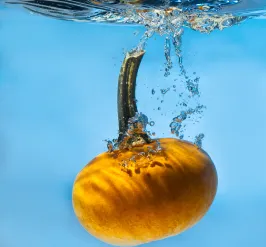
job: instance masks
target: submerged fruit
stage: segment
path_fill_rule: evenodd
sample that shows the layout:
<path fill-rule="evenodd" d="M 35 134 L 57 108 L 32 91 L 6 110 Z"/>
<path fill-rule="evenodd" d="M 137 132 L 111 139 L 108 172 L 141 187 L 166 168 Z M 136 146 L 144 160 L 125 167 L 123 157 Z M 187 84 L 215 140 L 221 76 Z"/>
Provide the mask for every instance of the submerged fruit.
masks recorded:
<path fill-rule="evenodd" d="M 213 162 L 206 153 L 195 145 L 188 142 L 172 139 L 159 139 L 160 145 L 160 151 L 156 151 L 157 141 L 139 147 L 135 147 L 130 150 L 118 150 L 110 153 L 106 152 L 98 156 L 87 165 L 77 176 L 73 189 L 73 204 L 74 210 L 79 220 L 86 230 L 99 239 L 112 245 L 125 246 L 133 246 L 157 240 L 180 233 L 198 222 L 208 210 L 215 196 L 217 187 L 217 175 Z"/>

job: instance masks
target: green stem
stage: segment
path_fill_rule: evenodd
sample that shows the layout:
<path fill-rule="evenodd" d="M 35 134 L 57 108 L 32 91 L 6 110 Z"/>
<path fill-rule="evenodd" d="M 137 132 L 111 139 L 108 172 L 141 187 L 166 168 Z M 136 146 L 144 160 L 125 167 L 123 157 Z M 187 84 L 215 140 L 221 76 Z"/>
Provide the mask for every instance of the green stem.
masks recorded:
<path fill-rule="evenodd" d="M 145 53 L 144 51 L 134 51 L 130 53 L 127 53 L 125 58 L 121 67 L 118 83 L 118 108 L 119 130 L 119 136 L 118 141 L 122 140 L 124 135 L 128 128 L 128 120 L 136 115 L 138 111 L 137 108 L 135 95 L 136 85 L 136 80 L 139 66 L 143 57 Z"/>

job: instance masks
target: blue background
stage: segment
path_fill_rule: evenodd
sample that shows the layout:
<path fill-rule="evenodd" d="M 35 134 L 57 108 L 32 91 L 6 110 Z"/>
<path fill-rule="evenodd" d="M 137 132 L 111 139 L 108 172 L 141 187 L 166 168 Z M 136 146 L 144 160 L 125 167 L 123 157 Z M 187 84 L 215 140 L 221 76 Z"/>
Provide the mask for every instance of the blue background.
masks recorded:
<path fill-rule="evenodd" d="M 144 30 L 142 27 L 101 25 L 60 21 L 30 14 L 26 11 L 1 8 L 0 13 L 0 247 L 53 247 L 57 246 L 72 247 L 102 247 L 109 246 L 86 233 L 77 220 L 72 210 L 71 197 L 72 184 L 76 175 L 88 161 L 106 149 L 106 144 L 103 140 L 116 137 L 117 131 L 116 96 L 118 73 L 124 56 L 123 52 L 135 46 Z M 215 201 L 207 215 L 196 226 L 180 235 L 146 245 L 151 247 L 172 246 L 189 247 L 196 246 L 209 247 L 266 246 L 266 108 L 266 20 L 250 20 L 240 25 L 208 35 L 186 30 L 183 39 L 184 64 L 190 74 L 195 71 L 200 78 L 201 102 L 208 107 L 201 122 L 186 129 L 191 135 L 202 132 L 206 135 L 202 146 L 211 156 L 217 168 L 219 179 L 219 187 Z M 171 136 L 169 126 L 171 119 L 178 111 L 176 104 L 179 95 L 171 90 L 164 97 L 158 93 L 160 88 L 166 88 L 178 83 L 178 67 L 175 66 L 170 77 L 163 78 L 164 56 L 163 52 L 164 38 L 157 35 L 149 41 L 146 54 L 139 72 L 137 95 L 139 109 L 149 116 L 156 124 L 151 130 L 156 132 L 157 136 Z M 156 95 L 152 97 L 151 88 L 156 88 Z M 139 31 L 140 35 L 134 35 L 134 31 Z M 158 103 L 163 97 L 164 103 Z M 157 111 L 159 104 L 162 109 Z"/>

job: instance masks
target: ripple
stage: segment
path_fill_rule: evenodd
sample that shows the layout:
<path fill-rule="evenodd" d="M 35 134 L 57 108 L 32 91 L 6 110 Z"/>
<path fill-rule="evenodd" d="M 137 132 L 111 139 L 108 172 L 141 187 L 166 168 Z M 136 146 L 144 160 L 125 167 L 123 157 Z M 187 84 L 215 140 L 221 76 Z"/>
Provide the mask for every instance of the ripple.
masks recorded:
<path fill-rule="evenodd" d="M 176 17 L 182 17 L 185 25 L 191 28 L 202 32 L 230 26 L 235 24 L 247 18 L 262 17 L 266 16 L 266 1 L 261 1 L 260 5 L 249 5 L 247 0 L 219 0 L 215 1 L 205 0 L 145 0 L 142 1 L 138 0 L 7 0 L 6 4 L 20 5 L 32 12 L 59 19 L 86 22 L 100 22 L 115 23 L 149 25 L 153 24 L 170 16 Z M 222 27 L 221 23 L 225 23 Z"/>

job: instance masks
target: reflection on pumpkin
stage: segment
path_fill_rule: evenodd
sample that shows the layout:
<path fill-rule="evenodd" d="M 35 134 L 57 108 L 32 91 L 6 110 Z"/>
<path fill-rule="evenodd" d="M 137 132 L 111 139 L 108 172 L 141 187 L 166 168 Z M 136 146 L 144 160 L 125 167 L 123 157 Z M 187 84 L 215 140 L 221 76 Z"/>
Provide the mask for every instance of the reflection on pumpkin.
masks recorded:
<path fill-rule="evenodd" d="M 120 246 L 133 246 L 175 235 L 190 227 L 200 220 L 208 210 L 215 196 L 217 187 L 217 175 L 213 162 L 206 153 L 195 145 L 191 143 L 170 138 L 159 139 L 161 150 L 155 152 L 157 141 L 139 147 L 135 147 L 130 150 L 118 150 L 101 154 L 89 163 L 77 176 L 73 189 L 73 204 L 75 212 L 80 222 L 91 234 L 107 243 Z"/>

